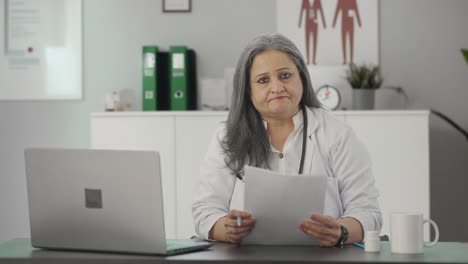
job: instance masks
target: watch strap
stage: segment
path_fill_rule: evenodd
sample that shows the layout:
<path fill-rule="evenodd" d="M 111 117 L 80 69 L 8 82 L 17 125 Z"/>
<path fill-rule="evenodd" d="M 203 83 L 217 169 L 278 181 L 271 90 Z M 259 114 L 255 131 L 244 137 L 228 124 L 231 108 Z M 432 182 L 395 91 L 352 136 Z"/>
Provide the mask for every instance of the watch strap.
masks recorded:
<path fill-rule="evenodd" d="M 345 244 L 349 236 L 349 232 L 347 228 L 343 225 L 340 225 L 341 230 L 341 234 L 335 245 L 337 247 L 344 247 Z"/>

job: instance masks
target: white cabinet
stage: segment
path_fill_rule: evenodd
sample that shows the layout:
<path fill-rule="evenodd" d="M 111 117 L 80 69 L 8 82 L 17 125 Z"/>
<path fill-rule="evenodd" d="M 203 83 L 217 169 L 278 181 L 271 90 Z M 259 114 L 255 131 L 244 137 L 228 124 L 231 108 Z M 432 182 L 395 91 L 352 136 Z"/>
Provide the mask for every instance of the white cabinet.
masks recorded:
<path fill-rule="evenodd" d="M 390 212 L 413 211 L 423 212 L 426 218 L 430 217 L 429 174 L 429 128 L 428 119 L 429 113 L 425 111 L 392 111 L 375 113 L 373 112 L 347 112 L 345 116 L 345 122 L 349 124 L 367 147 L 373 163 L 373 171 L 380 194 L 380 206 L 383 212 L 384 227 L 382 231 L 386 234 L 390 234 L 389 224 L 390 220 Z M 426 224 L 426 236 L 428 237 L 429 228 Z"/>
<path fill-rule="evenodd" d="M 166 236 L 171 237 L 176 237 L 176 224 L 174 220 L 177 214 L 176 205 L 175 186 L 176 182 L 175 178 L 176 174 L 175 159 L 175 119 L 171 116 L 159 116 L 127 114 L 103 114 L 92 115 L 91 122 L 91 147 L 101 149 L 138 149 L 157 150 L 160 152 L 161 162 L 164 209 L 165 215 Z"/>
<path fill-rule="evenodd" d="M 187 238 L 195 234 L 191 212 L 191 205 L 194 192 L 199 175 L 199 165 L 205 154 L 216 127 L 227 118 L 227 112 L 115 112 L 110 113 L 91 113 L 91 144 L 92 148 L 109 149 L 151 149 L 159 151 L 161 155 L 166 232 L 169 238 Z M 390 213 L 396 211 L 419 211 L 429 218 L 429 162 L 428 111 L 335 111 L 335 115 L 349 124 L 368 148 L 374 165 L 374 172 L 380 194 L 380 204 L 383 212 L 384 224 L 382 233 L 389 234 L 389 223 Z"/>
<path fill-rule="evenodd" d="M 215 130 L 219 126 L 221 122 L 226 120 L 226 115 L 208 115 L 198 116 L 178 116 L 175 118 L 176 122 L 176 142 L 175 146 L 176 152 L 176 183 L 177 189 L 176 193 L 177 223 L 177 234 L 178 238 L 187 238 L 195 234 L 191 211 L 192 199 L 199 176 L 201 162 L 204 157 Z"/>
<path fill-rule="evenodd" d="M 187 238 L 195 234 L 191 213 L 191 203 L 194 187 L 198 178 L 200 162 L 207 150 L 208 144 L 217 126 L 226 119 L 227 113 L 223 112 L 127 112 L 108 112 L 91 114 L 91 147 L 99 149 L 147 149 L 160 151 L 162 172 L 163 194 L 166 234 L 167 238 Z"/>

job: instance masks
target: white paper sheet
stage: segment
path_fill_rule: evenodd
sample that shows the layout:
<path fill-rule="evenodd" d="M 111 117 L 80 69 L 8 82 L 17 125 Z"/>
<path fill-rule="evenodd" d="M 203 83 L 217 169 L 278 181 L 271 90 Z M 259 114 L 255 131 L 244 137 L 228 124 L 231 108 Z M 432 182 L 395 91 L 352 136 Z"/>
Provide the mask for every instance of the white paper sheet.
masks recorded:
<path fill-rule="evenodd" d="M 318 241 L 303 233 L 299 228 L 299 223 L 303 220 L 313 221 L 308 217 L 313 213 L 323 214 L 327 177 L 324 175 L 284 175 L 271 171 L 247 166 L 245 170 L 245 211 L 250 212 L 256 220 L 256 225 L 249 235 L 243 239 L 242 244 L 273 245 L 317 245 Z"/>

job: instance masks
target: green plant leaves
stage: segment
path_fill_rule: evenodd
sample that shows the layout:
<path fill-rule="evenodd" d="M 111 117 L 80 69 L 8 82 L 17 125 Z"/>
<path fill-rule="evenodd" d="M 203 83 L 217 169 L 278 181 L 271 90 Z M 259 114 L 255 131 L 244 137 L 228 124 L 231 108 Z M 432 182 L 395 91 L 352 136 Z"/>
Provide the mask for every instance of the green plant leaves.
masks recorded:
<path fill-rule="evenodd" d="M 380 69 L 378 66 L 362 64 L 363 65 L 349 64 L 349 67 L 346 72 L 346 80 L 348 81 L 352 88 L 357 89 L 377 89 L 382 85 L 383 81 L 383 77 L 381 76 Z"/>
<path fill-rule="evenodd" d="M 467 63 L 468 63 L 468 49 L 461 49 L 461 51 L 463 55 L 464 56 Z"/>

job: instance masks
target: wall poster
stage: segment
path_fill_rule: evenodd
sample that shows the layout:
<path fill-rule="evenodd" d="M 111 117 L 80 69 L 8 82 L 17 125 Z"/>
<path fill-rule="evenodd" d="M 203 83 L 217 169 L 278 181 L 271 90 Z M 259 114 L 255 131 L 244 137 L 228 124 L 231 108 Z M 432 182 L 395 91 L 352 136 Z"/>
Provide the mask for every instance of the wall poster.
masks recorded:
<path fill-rule="evenodd" d="M 62 99 L 82 99 L 82 0 L 0 0 L 0 100 L 39 100 Z"/>
<path fill-rule="evenodd" d="M 378 1 L 360 0 L 277 0 L 278 32 L 291 39 L 298 47 L 306 60 L 307 64 L 324 66 L 337 65 L 369 63 L 378 64 Z"/>
<path fill-rule="evenodd" d="M 292 40 L 301 52 L 307 64 L 315 91 L 324 85 L 336 87 L 341 95 L 341 108 L 351 108 L 352 90 L 345 78 L 348 63 L 379 65 L 378 7 L 380 1 L 376 0 L 277 0 L 277 31 Z"/>

